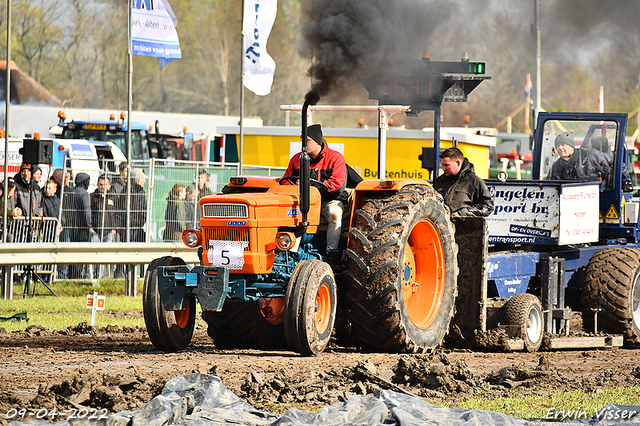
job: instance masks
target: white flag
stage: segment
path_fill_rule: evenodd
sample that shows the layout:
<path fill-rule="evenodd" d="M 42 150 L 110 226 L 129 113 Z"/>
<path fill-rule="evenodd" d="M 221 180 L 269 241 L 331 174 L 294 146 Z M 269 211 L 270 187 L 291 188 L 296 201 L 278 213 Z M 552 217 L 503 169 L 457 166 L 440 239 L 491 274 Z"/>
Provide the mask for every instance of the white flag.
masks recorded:
<path fill-rule="evenodd" d="M 266 50 L 267 40 L 275 20 L 277 9 L 277 0 L 245 0 L 245 7 L 243 24 L 243 28 L 245 35 L 245 45 L 244 68 L 245 75 L 244 86 L 256 94 L 263 96 L 270 93 L 276 66 L 275 62 L 269 55 Z"/>
<path fill-rule="evenodd" d="M 181 58 L 181 51 L 179 43 L 178 35 L 176 30 L 177 20 L 167 0 L 133 0 L 132 5 L 132 54 L 139 55 L 157 57 L 161 59 L 161 66 L 173 60 Z"/>

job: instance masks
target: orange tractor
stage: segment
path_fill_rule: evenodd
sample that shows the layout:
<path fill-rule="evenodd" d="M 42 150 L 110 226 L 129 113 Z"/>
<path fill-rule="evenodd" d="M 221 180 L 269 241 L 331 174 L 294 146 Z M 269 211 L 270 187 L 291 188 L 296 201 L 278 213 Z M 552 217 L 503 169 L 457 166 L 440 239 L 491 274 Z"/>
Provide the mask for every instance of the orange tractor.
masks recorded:
<path fill-rule="evenodd" d="M 324 260 L 324 226 L 322 222 L 320 192 L 309 182 L 309 158 L 306 148 L 306 112 L 312 100 L 307 99 L 303 107 L 301 176 L 277 178 L 253 176 L 234 176 L 220 195 L 207 196 L 200 200 L 201 230 L 189 229 L 183 232 L 183 243 L 198 250 L 201 265 L 189 267 L 180 258 L 168 257 L 157 259 L 149 266 L 145 279 L 143 302 L 144 316 L 151 342 L 160 350 L 174 351 L 186 348 L 191 340 L 196 318 L 196 302 L 200 303 L 209 334 L 217 348 L 291 349 L 304 355 L 314 355 L 324 350 L 334 330 L 338 339 L 349 339 L 349 344 L 369 349 L 397 352 L 415 352 L 438 346 L 446 334 L 453 315 L 456 295 L 457 249 L 448 210 L 439 196 L 426 180 L 366 180 L 353 189 L 349 212 L 345 216 L 341 241 L 343 265 L 331 265 Z"/>

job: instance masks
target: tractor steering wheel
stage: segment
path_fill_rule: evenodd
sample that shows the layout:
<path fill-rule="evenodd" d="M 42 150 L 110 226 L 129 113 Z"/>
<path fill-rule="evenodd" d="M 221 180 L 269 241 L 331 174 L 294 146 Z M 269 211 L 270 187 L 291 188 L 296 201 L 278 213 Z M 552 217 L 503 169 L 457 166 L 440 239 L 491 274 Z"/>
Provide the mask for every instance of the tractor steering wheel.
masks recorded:
<path fill-rule="evenodd" d="M 314 186 L 319 189 L 321 193 L 329 192 L 329 190 L 325 183 L 315 179 L 310 178 L 310 183 Z M 300 176 L 284 176 L 279 179 L 279 183 L 287 182 L 290 184 L 295 185 L 299 184 Z"/>
<path fill-rule="evenodd" d="M 280 178 L 278 182 L 281 184 L 284 182 L 286 182 L 293 185 L 297 185 L 300 178 L 298 177 L 300 176 L 284 176 Z"/>

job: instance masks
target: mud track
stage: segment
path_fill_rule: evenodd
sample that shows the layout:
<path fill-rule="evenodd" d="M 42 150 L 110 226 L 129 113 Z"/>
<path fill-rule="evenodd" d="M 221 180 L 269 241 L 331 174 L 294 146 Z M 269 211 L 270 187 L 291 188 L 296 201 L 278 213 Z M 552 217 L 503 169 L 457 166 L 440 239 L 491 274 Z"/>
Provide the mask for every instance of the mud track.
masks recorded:
<path fill-rule="evenodd" d="M 358 352 L 332 346 L 318 357 L 305 358 L 291 352 L 239 351 L 219 351 L 206 334 L 203 321 L 199 319 L 193 343 L 182 353 L 167 354 L 156 351 L 149 341 L 144 329 L 120 329 L 115 326 L 97 330 L 84 324 L 58 332 L 51 332 L 32 325 L 25 332 L 7 333 L 0 329 L 0 424 L 6 424 L 5 413 L 14 408 L 67 410 L 73 408 L 106 409 L 110 412 L 137 409 L 160 392 L 165 382 L 170 378 L 194 372 L 217 374 L 228 388 L 257 408 L 279 413 L 295 406 L 316 412 L 320 407 L 345 400 L 353 394 L 369 393 L 378 388 L 385 388 L 424 397 L 434 404 L 444 401 L 453 405 L 469 397 L 493 398 L 509 394 L 517 387 L 519 395 L 531 394 L 542 395 L 575 389 L 598 392 L 609 387 L 640 385 L 640 350 L 625 349 L 526 353 L 477 352 L 441 350 L 431 354 L 397 355 Z"/>

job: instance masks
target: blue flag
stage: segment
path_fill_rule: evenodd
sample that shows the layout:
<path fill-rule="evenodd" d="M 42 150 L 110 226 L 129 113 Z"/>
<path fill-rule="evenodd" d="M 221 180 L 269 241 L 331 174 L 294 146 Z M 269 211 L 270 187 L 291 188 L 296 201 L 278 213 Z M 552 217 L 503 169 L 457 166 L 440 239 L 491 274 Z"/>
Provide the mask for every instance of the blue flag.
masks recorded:
<path fill-rule="evenodd" d="M 176 26 L 178 21 L 167 0 L 133 0 L 132 7 L 132 53 L 137 55 L 157 57 L 161 59 L 161 67 L 173 60 L 182 58 L 181 51 Z"/>

